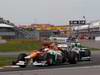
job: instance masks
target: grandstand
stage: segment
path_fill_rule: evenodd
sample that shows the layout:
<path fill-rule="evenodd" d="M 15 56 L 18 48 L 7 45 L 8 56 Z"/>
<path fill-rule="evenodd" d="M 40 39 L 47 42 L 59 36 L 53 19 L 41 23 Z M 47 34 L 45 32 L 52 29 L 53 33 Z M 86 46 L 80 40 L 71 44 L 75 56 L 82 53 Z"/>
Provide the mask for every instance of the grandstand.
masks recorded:
<path fill-rule="evenodd" d="M 12 23 L 8 20 L 4 20 L 3 18 L 0 18 L 0 38 L 5 39 L 15 39 L 24 38 L 25 35 L 24 32 L 19 29 Z"/>
<path fill-rule="evenodd" d="M 72 27 L 74 34 L 79 36 L 80 37 L 86 36 L 87 37 L 92 38 L 100 36 L 100 21 L 94 21 L 96 22 L 92 22 L 86 25 L 81 25 Z"/>

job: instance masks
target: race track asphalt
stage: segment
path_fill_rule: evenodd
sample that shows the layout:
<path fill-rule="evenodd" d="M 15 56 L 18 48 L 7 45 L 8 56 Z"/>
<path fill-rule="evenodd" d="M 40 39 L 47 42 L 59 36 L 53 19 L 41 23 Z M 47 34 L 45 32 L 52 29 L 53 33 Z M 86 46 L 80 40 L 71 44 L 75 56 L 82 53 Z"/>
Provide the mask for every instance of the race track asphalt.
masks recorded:
<path fill-rule="evenodd" d="M 93 48 L 100 49 L 100 41 L 90 40 L 80 40 L 81 45 L 91 48 Z"/>
<path fill-rule="evenodd" d="M 57 65 L 50 66 L 46 67 L 29 66 L 28 66 L 25 68 L 17 68 L 19 67 L 15 68 L 8 67 L 1 69 L 0 70 L 0 75 L 100 75 L 100 51 L 92 51 L 92 60 L 90 61 L 85 61 L 79 62 L 76 64 L 71 65 L 66 63 L 65 64 Z M 94 47 L 95 48 L 99 48 L 100 50 L 100 42 L 88 41 L 82 41 L 82 44 L 92 48 Z M 16 56 L 20 53 L 0 53 L 0 56 L 4 56 L 2 55 L 9 56 Z"/>
<path fill-rule="evenodd" d="M 100 75 L 100 66 L 89 66 L 85 67 L 78 67 L 66 68 L 62 68 L 50 69 L 46 69 L 34 70 L 20 71 L 16 71 L 4 72 L 0 72 L 0 75 Z"/>
<path fill-rule="evenodd" d="M 74 65 L 66 63 L 65 64 L 57 65 L 50 66 L 46 67 L 42 67 L 38 66 L 39 67 L 35 66 L 27 66 L 26 68 L 22 68 L 16 67 L 18 68 L 13 68 L 7 67 L 3 69 L 0 69 L 0 72 L 13 71 L 21 71 L 30 70 L 34 70 L 47 69 L 52 69 L 63 68 L 76 67 L 82 67 L 87 66 L 100 65 L 100 51 L 92 51 L 92 57 L 91 61 L 83 61 L 76 63 L 78 64 L 72 64 Z"/>

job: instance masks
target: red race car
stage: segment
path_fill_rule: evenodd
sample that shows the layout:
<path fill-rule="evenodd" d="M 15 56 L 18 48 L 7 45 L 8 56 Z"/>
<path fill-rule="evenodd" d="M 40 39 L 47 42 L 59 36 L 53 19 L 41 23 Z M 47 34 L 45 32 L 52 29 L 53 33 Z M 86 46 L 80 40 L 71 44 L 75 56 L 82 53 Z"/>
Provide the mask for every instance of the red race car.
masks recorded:
<path fill-rule="evenodd" d="M 65 48 L 64 49 L 62 44 L 59 48 L 57 45 L 58 44 L 53 43 L 48 46 L 36 51 L 34 51 L 28 55 L 24 53 L 19 54 L 19 55 L 16 61 L 12 63 L 15 65 L 17 65 L 21 67 L 25 67 L 30 64 L 32 65 L 39 66 L 46 66 L 50 65 L 61 64 L 67 62 L 70 64 L 76 64 L 77 62 L 77 57 L 76 53 L 70 50 L 66 50 L 69 49 L 65 47 L 65 45 L 64 46 Z"/>

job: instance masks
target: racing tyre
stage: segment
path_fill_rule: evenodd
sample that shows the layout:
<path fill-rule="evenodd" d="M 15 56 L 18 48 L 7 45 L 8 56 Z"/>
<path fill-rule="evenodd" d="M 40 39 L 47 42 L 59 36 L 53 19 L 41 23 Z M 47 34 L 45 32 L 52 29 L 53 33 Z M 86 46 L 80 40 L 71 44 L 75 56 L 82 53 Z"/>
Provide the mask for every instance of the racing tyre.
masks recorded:
<path fill-rule="evenodd" d="M 23 53 L 19 54 L 19 55 L 17 59 L 19 61 L 25 61 L 25 58 L 23 58 L 27 56 L 27 54 Z"/>
<path fill-rule="evenodd" d="M 20 54 L 19 55 L 17 59 L 17 61 L 24 61 L 25 63 L 25 65 L 18 65 L 22 68 L 25 68 L 27 66 L 27 62 L 25 58 L 27 55 L 28 54 L 22 53 Z"/>
<path fill-rule="evenodd" d="M 76 64 L 78 60 L 77 58 L 77 54 L 74 52 L 69 52 L 68 55 L 68 63 L 71 64 Z"/>
<path fill-rule="evenodd" d="M 52 61 L 51 54 L 48 53 L 47 56 L 47 64 L 48 66 L 52 65 L 53 59 Z"/>
<path fill-rule="evenodd" d="M 86 53 L 87 56 L 91 57 L 91 51 L 89 50 L 87 50 Z M 88 58 L 87 61 L 91 61 L 91 58 Z"/>

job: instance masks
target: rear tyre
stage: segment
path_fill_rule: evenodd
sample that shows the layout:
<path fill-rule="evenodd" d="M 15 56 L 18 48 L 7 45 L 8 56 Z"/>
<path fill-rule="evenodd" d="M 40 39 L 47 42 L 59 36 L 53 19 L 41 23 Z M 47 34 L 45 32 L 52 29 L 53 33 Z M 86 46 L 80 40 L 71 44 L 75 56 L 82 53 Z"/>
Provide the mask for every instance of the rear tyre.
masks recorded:
<path fill-rule="evenodd" d="M 71 64 L 76 64 L 78 60 L 77 58 L 77 54 L 74 52 L 69 52 L 68 55 L 68 63 Z"/>
<path fill-rule="evenodd" d="M 87 50 L 87 54 L 86 52 L 87 56 L 91 57 L 91 51 L 89 50 Z M 88 58 L 87 61 L 91 61 L 91 58 Z"/>

